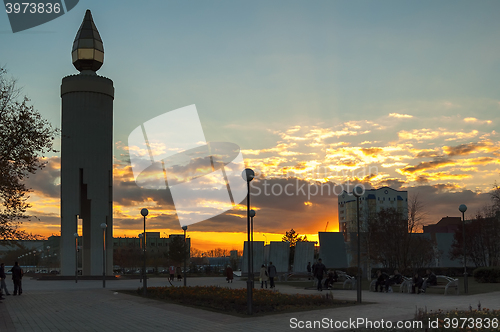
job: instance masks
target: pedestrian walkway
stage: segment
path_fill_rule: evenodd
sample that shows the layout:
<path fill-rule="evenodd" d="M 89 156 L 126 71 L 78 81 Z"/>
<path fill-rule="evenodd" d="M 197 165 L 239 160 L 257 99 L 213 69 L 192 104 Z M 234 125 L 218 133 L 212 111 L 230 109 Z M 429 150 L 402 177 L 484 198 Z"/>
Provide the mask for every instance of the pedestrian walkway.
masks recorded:
<path fill-rule="evenodd" d="M 260 331 L 290 331 L 290 319 L 295 318 L 299 321 L 328 319 L 343 320 L 362 318 L 373 320 L 411 320 L 417 308 L 426 308 L 430 310 L 468 309 L 470 304 L 475 308 L 479 300 L 484 308 L 500 309 L 500 292 L 470 296 L 456 295 L 381 293 L 363 292 L 363 301 L 374 303 L 359 306 L 254 317 L 237 317 L 200 309 L 165 303 L 115 292 L 120 289 L 136 289 L 142 285 L 138 280 L 126 280 L 106 281 L 106 288 L 102 289 L 102 281 L 41 281 L 27 279 L 23 281 L 23 296 L 8 296 L 0 306 L 0 332 L 57 331 L 165 331 L 179 330 L 211 332 Z M 203 285 L 215 285 L 234 288 L 246 288 L 246 282 L 236 278 L 232 284 L 227 284 L 222 276 L 218 278 L 196 278 L 188 279 L 188 286 Z M 314 290 L 299 289 L 278 284 L 276 290 L 287 293 L 316 294 L 321 293 Z M 338 299 L 356 300 L 356 291 L 344 290 L 336 290 L 331 293 Z M 164 286 L 169 282 L 164 278 L 153 278 L 148 280 L 148 286 Z M 174 285 L 182 285 L 182 282 L 174 282 Z M 320 329 L 326 331 L 333 329 Z"/>

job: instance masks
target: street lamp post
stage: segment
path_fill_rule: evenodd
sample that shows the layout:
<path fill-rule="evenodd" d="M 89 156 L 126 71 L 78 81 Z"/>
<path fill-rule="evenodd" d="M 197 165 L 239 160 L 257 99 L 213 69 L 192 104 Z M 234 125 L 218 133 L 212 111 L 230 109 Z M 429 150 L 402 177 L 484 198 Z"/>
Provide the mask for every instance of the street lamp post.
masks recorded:
<path fill-rule="evenodd" d="M 46 247 L 47 249 L 46 263 L 47 273 L 51 272 L 50 271 L 50 266 L 49 268 L 50 262 L 50 248 L 52 247 L 48 246 Z"/>
<path fill-rule="evenodd" d="M 144 222 L 143 243 L 143 295 L 146 296 L 147 294 L 147 284 L 146 263 L 146 217 L 148 214 L 148 209 L 144 208 L 141 210 L 141 214 L 143 217 Z"/>
<path fill-rule="evenodd" d="M 78 233 L 74 233 L 75 241 L 75 283 L 79 282 L 78 281 Z"/>
<path fill-rule="evenodd" d="M 249 213 L 250 214 L 251 222 L 251 232 L 250 249 L 252 253 L 251 258 L 251 267 L 252 280 L 253 282 L 254 269 L 253 271 L 254 265 L 253 258 L 253 246 L 254 242 L 253 235 L 254 235 L 253 228 L 253 220 L 255 216 L 256 215 L 255 210 L 251 209 Z"/>
<path fill-rule="evenodd" d="M 357 274 L 357 280 L 356 284 L 357 292 L 357 302 L 360 303 L 362 302 L 361 283 L 361 252 L 360 229 L 360 221 L 359 204 L 360 198 L 363 194 L 363 188 L 359 186 L 355 186 L 353 190 L 353 194 L 356 198 L 356 205 L 357 227 L 357 267 L 358 265 Z"/>
<path fill-rule="evenodd" d="M 103 230 L 103 288 L 105 288 L 106 284 L 106 242 L 106 232 L 107 224 L 105 223 L 101 223 L 100 226 Z"/>
<path fill-rule="evenodd" d="M 242 173 L 242 177 L 247 183 L 247 214 L 248 246 L 247 245 L 248 251 L 248 268 L 247 291 L 247 304 L 248 314 L 250 315 L 253 313 L 252 308 L 252 302 L 253 280 L 253 276 L 251 262 L 253 258 L 253 254 L 251 246 L 251 236 L 250 213 L 250 183 L 254 178 L 255 174 L 252 169 L 246 168 Z"/>
<path fill-rule="evenodd" d="M 464 293 L 468 294 L 468 277 L 466 265 L 466 244 L 465 239 L 466 241 L 465 232 L 465 220 L 464 213 L 466 212 L 467 208 L 468 207 L 464 204 L 459 205 L 459 210 L 462 214 L 463 234 L 463 243 L 464 269 Z"/>
<path fill-rule="evenodd" d="M 184 244 L 185 248 L 184 253 L 184 270 L 183 277 L 184 287 L 186 287 L 186 269 L 187 251 L 186 233 L 188 227 L 186 226 L 182 226 L 182 228 L 184 232 Z"/>

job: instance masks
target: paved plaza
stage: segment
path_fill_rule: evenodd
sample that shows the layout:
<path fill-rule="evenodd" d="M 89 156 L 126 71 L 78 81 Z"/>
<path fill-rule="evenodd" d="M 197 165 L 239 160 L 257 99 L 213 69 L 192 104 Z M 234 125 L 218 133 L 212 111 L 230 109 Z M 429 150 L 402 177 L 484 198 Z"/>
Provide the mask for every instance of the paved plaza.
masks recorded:
<path fill-rule="evenodd" d="M 336 320 L 346 320 L 360 318 L 372 320 L 409 320 L 413 318 L 416 308 L 426 308 L 432 310 L 468 309 L 470 304 L 475 308 L 479 300 L 484 308 L 500 309 L 500 292 L 468 296 L 456 295 L 381 293 L 363 292 L 363 301 L 376 303 L 358 306 L 254 317 L 237 317 L 214 312 L 155 301 L 115 292 L 121 289 L 136 289 L 142 285 L 138 280 L 115 280 L 106 282 L 106 288 L 102 289 L 102 281 L 40 281 L 27 278 L 23 280 L 23 296 L 7 296 L 0 305 L 0 332 L 57 331 L 199 331 L 207 332 L 261 331 L 291 331 L 290 319 L 304 320 L 320 320 L 324 318 Z M 246 282 L 235 279 L 234 283 L 228 285 L 223 277 L 216 278 L 196 278 L 188 279 L 188 286 L 203 285 L 219 285 L 223 287 L 246 288 Z M 279 292 L 309 294 L 317 294 L 317 290 L 301 289 L 277 284 L 276 288 Z M 333 290 L 334 298 L 356 300 L 356 291 L 346 290 Z M 153 278 L 148 280 L 148 286 L 164 286 L 169 282 L 164 278 Z M 8 279 L 8 289 L 12 294 L 12 281 Z M 174 285 L 183 284 L 176 281 Z"/>

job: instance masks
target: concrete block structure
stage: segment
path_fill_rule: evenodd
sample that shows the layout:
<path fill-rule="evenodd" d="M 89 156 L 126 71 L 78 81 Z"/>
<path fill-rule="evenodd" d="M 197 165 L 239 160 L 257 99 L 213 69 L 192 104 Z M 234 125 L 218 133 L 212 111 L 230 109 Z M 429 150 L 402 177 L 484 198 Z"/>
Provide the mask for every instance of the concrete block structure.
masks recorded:
<path fill-rule="evenodd" d="M 285 242 L 271 241 L 269 248 L 269 262 L 272 262 L 276 269 L 278 273 L 284 272 L 288 272 L 289 264 L 290 246 L 290 242 Z"/>
<path fill-rule="evenodd" d="M 254 275 L 259 273 L 262 265 L 264 261 L 264 241 L 253 241 L 253 269 Z M 248 273 L 248 256 L 249 251 L 248 246 L 248 241 L 244 241 L 244 246 L 242 262 L 241 269 L 242 273 Z"/>
<path fill-rule="evenodd" d="M 63 78 L 61 87 L 62 109 L 61 183 L 61 275 L 75 275 L 75 234 L 78 228 L 78 219 L 82 219 L 83 240 L 80 244 L 83 249 L 83 275 L 103 275 L 103 249 L 106 248 L 106 274 L 112 274 L 113 225 L 112 217 L 113 145 L 113 110 L 114 90 L 113 83 L 110 79 L 96 75 L 104 60 L 103 43 L 88 9 L 74 42 L 72 54 L 73 64 L 81 73 Z M 106 229 L 101 228 L 101 224 L 107 224 Z"/>
<path fill-rule="evenodd" d="M 299 273 L 303 272 L 307 272 L 307 264 L 311 261 L 311 267 L 314 262 L 314 242 L 297 242 L 295 248 L 293 268 L 293 272 L 297 272 Z"/>
<path fill-rule="evenodd" d="M 349 266 L 348 264 L 346 252 L 346 246 L 344 242 L 344 238 L 343 233 L 339 232 L 319 232 L 320 251 L 319 258 L 321 258 L 323 263 L 328 268 L 344 268 Z"/>

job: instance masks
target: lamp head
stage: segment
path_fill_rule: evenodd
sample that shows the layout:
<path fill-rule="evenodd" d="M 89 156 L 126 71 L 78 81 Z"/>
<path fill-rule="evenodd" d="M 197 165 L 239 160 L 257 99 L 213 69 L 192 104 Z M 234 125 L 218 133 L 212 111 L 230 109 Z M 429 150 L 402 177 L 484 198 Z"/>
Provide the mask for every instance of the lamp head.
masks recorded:
<path fill-rule="evenodd" d="M 148 209 L 144 208 L 143 208 L 140 213 L 141 213 L 142 216 L 145 217 L 147 216 L 149 212 Z"/>
<path fill-rule="evenodd" d="M 467 206 L 465 204 L 461 204 L 459 207 L 459 211 L 463 213 L 465 213 L 467 209 Z"/>
<path fill-rule="evenodd" d="M 102 229 L 106 229 L 107 228 L 107 224 L 105 223 L 101 223 L 100 226 Z"/>
<path fill-rule="evenodd" d="M 188 227 L 188 226 L 185 225 L 181 227 L 182 229 L 182 230 L 186 231 Z"/>
<path fill-rule="evenodd" d="M 255 209 L 254 211 L 253 209 L 249 211 L 250 218 L 251 217 L 255 217 L 256 214 Z"/>
<path fill-rule="evenodd" d="M 74 233 L 74 237 L 77 238 L 79 236 L 78 233 Z"/>
<path fill-rule="evenodd" d="M 356 197 L 361 197 L 363 195 L 365 191 L 364 186 L 357 184 L 353 189 L 353 195 Z"/>
<path fill-rule="evenodd" d="M 249 168 L 246 168 L 242 173 L 242 178 L 247 182 L 249 182 L 253 180 L 255 176 L 255 174 L 253 170 Z"/>

